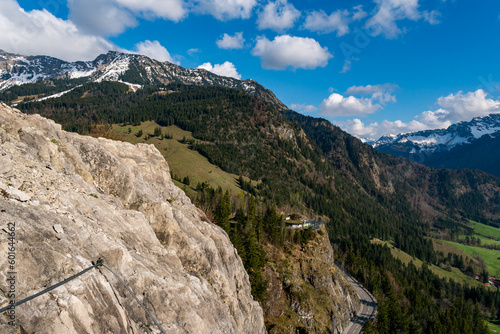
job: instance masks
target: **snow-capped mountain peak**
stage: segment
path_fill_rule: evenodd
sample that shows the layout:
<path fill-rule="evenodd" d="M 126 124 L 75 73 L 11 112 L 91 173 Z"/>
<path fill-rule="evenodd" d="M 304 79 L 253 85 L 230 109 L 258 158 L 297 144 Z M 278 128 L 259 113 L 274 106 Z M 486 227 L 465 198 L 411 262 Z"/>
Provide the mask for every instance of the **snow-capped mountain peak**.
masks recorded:
<path fill-rule="evenodd" d="M 383 151 L 389 152 L 393 150 L 410 153 L 430 153 L 442 151 L 448 151 L 459 145 L 469 144 L 486 135 L 495 136 L 500 134 L 500 114 L 490 114 L 492 115 L 481 117 L 477 117 L 468 122 L 462 122 L 454 124 L 446 129 L 428 130 L 416 132 L 394 135 L 387 135 L 382 137 L 373 144 L 373 147 Z"/>
<path fill-rule="evenodd" d="M 87 61 L 67 62 L 53 57 L 43 56 L 27 56 L 12 54 L 0 50 L 0 92 L 12 86 L 38 82 L 47 79 L 79 79 L 90 82 L 113 81 L 122 81 L 137 86 L 142 85 L 178 83 L 190 85 L 207 86 L 219 86 L 243 90 L 252 95 L 259 97 L 280 109 L 287 110 L 286 106 L 277 99 L 272 92 L 250 79 L 243 81 L 234 78 L 220 76 L 208 71 L 200 69 L 189 69 L 167 62 L 162 62 L 137 54 L 129 54 L 113 51 L 100 55 L 94 61 Z"/>

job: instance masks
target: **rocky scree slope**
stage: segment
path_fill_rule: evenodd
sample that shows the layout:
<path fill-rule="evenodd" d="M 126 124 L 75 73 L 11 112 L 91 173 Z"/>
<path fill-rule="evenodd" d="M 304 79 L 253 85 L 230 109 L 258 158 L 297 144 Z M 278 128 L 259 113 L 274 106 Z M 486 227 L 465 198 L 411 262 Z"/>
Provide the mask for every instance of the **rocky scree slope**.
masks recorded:
<path fill-rule="evenodd" d="M 25 115 L 0 103 L 0 221 L 2 225 L 0 232 L 0 305 L 7 305 L 7 222 L 16 223 L 16 294 L 21 300 L 86 268 L 100 256 L 120 275 L 159 321 L 168 333 L 265 333 L 262 308 L 251 296 L 249 281 L 241 260 L 224 231 L 206 220 L 204 216 L 171 181 L 167 162 L 152 145 L 138 145 L 88 137 L 62 131 L 60 126 L 37 115 Z M 136 302 L 111 274 L 103 269 L 110 283 L 95 269 L 67 284 L 16 308 L 17 319 L 22 331 L 30 333 L 147 333 L 159 331 Z M 0 332 L 4 333 L 11 329 L 5 317 L 0 317 Z M 118 303 L 110 285 L 117 291 Z"/>

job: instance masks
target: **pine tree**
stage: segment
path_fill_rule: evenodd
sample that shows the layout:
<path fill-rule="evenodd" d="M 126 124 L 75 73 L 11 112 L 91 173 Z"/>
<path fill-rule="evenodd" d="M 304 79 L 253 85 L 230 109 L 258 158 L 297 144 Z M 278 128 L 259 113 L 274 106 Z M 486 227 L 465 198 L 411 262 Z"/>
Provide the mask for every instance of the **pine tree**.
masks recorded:
<path fill-rule="evenodd" d="M 231 205 L 229 191 L 226 190 L 223 196 L 221 196 L 217 205 L 215 209 L 214 216 L 214 220 L 219 223 L 222 228 L 229 234 L 230 232 L 230 222 L 229 217 L 231 213 Z"/>

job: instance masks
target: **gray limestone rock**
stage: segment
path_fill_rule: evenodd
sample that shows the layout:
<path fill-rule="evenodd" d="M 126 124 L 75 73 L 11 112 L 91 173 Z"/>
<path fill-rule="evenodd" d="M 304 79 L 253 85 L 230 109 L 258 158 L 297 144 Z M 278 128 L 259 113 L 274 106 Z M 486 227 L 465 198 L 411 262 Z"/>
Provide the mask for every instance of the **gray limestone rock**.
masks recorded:
<path fill-rule="evenodd" d="M 27 116 L 0 103 L 0 159 L 9 162 L 9 167 L 0 170 L 0 185 L 9 185 L 0 196 L 0 306 L 8 304 L 6 279 L 9 271 L 8 254 L 8 223 L 15 224 L 15 242 L 16 300 L 27 297 L 80 271 L 102 256 L 106 264 L 119 274 L 162 325 L 167 333 L 265 333 L 262 309 L 251 296 L 249 280 L 241 260 L 225 232 L 210 222 L 171 181 L 167 162 L 152 145 L 137 145 L 100 138 L 86 137 L 62 131 L 60 126 L 37 115 Z M 31 333 L 159 333 L 157 328 L 126 290 L 109 271 L 102 269 L 102 273 L 92 270 L 69 283 L 16 308 L 16 318 L 23 331 Z M 0 317 L 0 333 L 8 333 L 11 328 L 6 317 Z M 17 201 L 11 198 L 15 192 L 19 195 Z"/>

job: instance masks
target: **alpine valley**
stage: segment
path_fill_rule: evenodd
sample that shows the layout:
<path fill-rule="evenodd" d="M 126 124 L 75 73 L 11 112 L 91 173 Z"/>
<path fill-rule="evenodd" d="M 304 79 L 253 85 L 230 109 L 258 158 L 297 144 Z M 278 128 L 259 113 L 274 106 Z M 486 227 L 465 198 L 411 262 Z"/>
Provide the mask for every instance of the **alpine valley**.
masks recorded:
<path fill-rule="evenodd" d="M 80 262 L 106 249 L 85 244 L 85 230 L 92 231 L 107 245 L 120 245 L 105 254 L 132 285 L 171 333 L 263 333 L 342 333 L 365 300 L 360 300 L 343 268 L 369 290 L 376 300 L 376 319 L 365 322 L 365 333 L 488 333 L 486 321 L 499 316 L 500 292 L 491 286 L 500 273 L 498 262 L 500 219 L 500 177 L 459 164 L 447 167 L 470 169 L 435 169 L 378 150 L 407 155 L 431 151 L 430 155 L 462 149 L 474 154 L 494 146 L 481 142 L 495 139 L 500 119 L 493 115 L 444 130 L 380 139 L 376 150 L 323 119 L 305 116 L 289 109 L 270 91 L 252 80 L 242 81 L 151 59 L 141 55 L 110 52 L 89 62 L 70 63 L 50 57 L 17 55 L 0 52 L 1 145 L 1 158 L 10 163 L 0 166 L 1 208 L 7 218 L 29 226 L 18 237 L 70 271 L 72 257 Z M 45 316 L 69 333 L 85 333 L 115 325 L 146 333 L 153 324 L 119 291 L 120 304 L 106 291 L 97 295 L 92 288 L 106 285 L 96 273 L 91 280 L 27 305 L 47 313 L 23 318 L 22 331 L 34 332 Z M 40 284 L 49 281 L 49 274 L 64 278 L 47 258 L 43 271 L 28 260 L 27 277 L 42 277 Z M 18 293 L 27 295 L 38 288 L 34 279 Z M 317 224 L 310 228 L 293 228 L 308 218 Z M 69 257 L 72 237 L 77 245 Z M 50 193 L 61 187 L 57 199 Z M 45 235 L 55 242 L 43 243 Z M 171 290 L 161 283 L 175 284 Z M 75 309 L 85 310 L 82 318 Z M 0 288 L 6 292 L 5 279 Z"/>

